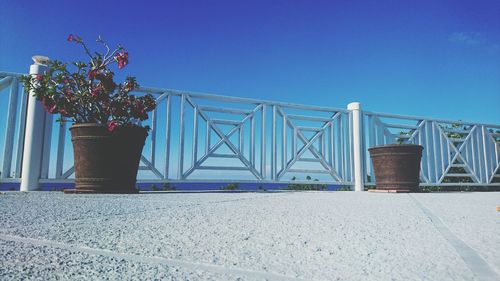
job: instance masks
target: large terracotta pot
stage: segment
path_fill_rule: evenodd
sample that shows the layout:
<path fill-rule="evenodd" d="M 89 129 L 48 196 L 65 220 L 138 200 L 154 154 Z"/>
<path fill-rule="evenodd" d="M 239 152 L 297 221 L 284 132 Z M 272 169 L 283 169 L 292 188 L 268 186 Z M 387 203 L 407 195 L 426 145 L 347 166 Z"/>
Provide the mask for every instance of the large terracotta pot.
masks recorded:
<path fill-rule="evenodd" d="M 376 188 L 384 190 L 407 190 L 414 191 L 418 190 L 421 158 L 423 147 L 419 145 L 409 144 L 397 144 L 393 145 L 387 145 L 370 148 L 369 149 L 375 175 Z"/>
<path fill-rule="evenodd" d="M 136 193 L 136 180 L 140 158 L 147 134 L 147 129 L 139 127 L 118 127 L 112 132 L 109 133 L 106 126 L 92 123 L 85 123 L 83 124 L 75 124 L 70 128 L 74 152 L 75 176 L 75 184 L 76 192 L 87 193 Z"/>

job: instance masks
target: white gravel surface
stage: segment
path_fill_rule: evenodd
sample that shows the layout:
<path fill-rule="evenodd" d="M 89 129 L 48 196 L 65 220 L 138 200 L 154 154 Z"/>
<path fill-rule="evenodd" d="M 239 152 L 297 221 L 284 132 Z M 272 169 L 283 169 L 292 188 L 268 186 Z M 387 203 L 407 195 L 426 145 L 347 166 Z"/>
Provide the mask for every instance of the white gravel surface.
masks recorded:
<path fill-rule="evenodd" d="M 124 280 L 152 279 L 165 280 L 500 280 L 500 214 L 495 208 L 500 205 L 500 193 L 392 194 L 341 192 L 226 193 L 168 193 L 125 195 L 66 195 L 59 192 L 0 193 L 0 280 L 34 279 L 39 280 L 95 279 Z"/>

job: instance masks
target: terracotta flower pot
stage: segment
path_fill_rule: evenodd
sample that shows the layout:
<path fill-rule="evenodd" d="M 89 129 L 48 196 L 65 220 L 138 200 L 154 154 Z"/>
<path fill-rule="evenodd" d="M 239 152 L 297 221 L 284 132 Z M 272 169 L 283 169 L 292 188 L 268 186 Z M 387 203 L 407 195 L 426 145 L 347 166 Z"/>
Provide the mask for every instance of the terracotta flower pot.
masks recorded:
<path fill-rule="evenodd" d="M 136 193 L 136 180 L 140 158 L 147 134 L 147 129 L 139 127 L 118 127 L 112 132 L 108 132 L 107 126 L 91 123 L 75 124 L 70 128 L 74 152 L 75 176 L 75 184 L 76 192 L 95 193 Z"/>
<path fill-rule="evenodd" d="M 375 175 L 376 187 L 378 189 L 389 190 L 408 190 L 413 191 L 418 190 L 420 170 L 420 165 L 423 147 L 419 145 L 409 144 L 397 144 L 393 145 L 387 145 L 370 148 L 369 149 Z"/>

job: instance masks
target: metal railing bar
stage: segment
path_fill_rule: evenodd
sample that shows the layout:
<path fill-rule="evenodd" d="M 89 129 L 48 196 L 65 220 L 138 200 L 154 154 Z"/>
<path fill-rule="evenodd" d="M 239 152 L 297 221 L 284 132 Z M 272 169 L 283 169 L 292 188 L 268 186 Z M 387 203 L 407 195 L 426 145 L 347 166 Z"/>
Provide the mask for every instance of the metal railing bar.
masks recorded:
<path fill-rule="evenodd" d="M 493 124 L 479 123 L 467 122 L 458 120 L 454 120 L 440 119 L 426 117 L 416 116 L 401 115 L 375 112 L 367 111 L 363 111 L 364 115 L 369 115 L 387 118 L 401 119 L 410 120 L 416 120 L 420 121 L 423 120 L 432 121 L 440 123 L 452 124 L 469 125 L 483 125 L 487 127 L 498 128 L 500 128 L 500 125 Z"/>
<path fill-rule="evenodd" d="M 332 168 L 332 170 L 335 170 L 335 146 L 334 141 L 335 143 L 334 135 L 334 131 L 333 122 L 331 122 L 329 126 L 329 131 L 330 133 L 329 138 L 330 144 L 329 163 Z"/>
<path fill-rule="evenodd" d="M 227 170 L 244 171 L 248 171 L 251 169 L 248 167 L 240 167 L 222 166 L 198 166 L 197 169 L 200 170 Z"/>
<path fill-rule="evenodd" d="M 181 97 L 180 112 L 180 127 L 179 146 L 178 167 L 178 179 L 184 179 L 183 163 L 184 153 L 184 136 L 185 124 L 184 126 L 185 111 L 184 109 L 186 101 L 186 96 L 184 93 Z"/>
<path fill-rule="evenodd" d="M 255 119 L 253 114 L 250 119 L 250 142 L 250 148 L 249 146 L 250 152 L 250 163 L 253 165 L 251 166 L 255 166 Z"/>
<path fill-rule="evenodd" d="M 198 116 L 199 116 L 198 112 L 198 108 L 199 107 L 195 106 L 193 112 L 193 129 L 192 148 L 192 157 L 191 162 L 192 160 L 192 167 L 196 164 L 198 156 L 197 157 L 198 143 Z"/>
<path fill-rule="evenodd" d="M 7 77 L 11 76 L 9 77 L 21 78 L 22 76 L 26 75 L 26 74 L 11 72 L 0 71 L 0 77 Z"/>
<path fill-rule="evenodd" d="M 63 173 L 62 177 L 63 179 L 67 179 L 70 175 L 74 173 L 74 166 L 70 167 L 67 171 Z"/>
<path fill-rule="evenodd" d="M 210 148 L 211 136 L 211 126 L 210 121 L 206 121 L 206 125 L 205 140 L 205 155 L 209 153 Z"/>
<path fill-rule="evenodd" d="M 437 128 L 439 141 L 440 153 L 441 171 L 441 175 L 444 173 L 446 168 L 445 165 L 444 147 L 443 142 L 443 137 L 439 130 Z"/>
<path fill-rule="evenodd" d="M 11 83 L 14 78 L 12 77 L 7 77 L 0 79 L 0 91 L 7 87 L 11 85 Z"/>
<path fill-rule="evenodd" d="M 282 153 L 281 170 L 284 170 L 286 162 L 287 162 L 287 116 L 282 116 L 282 147 L 281 151 Z"/>
<path fill-rule="evenodd" d="M 434 170 L 435 180 L 437 181 L 439 176 L 438 175 L 438 167 L 437 162 L 438 164 L 437 156 L 438 156 L 436 144 L 437 144 L 436 137 L 436 133 L 435 133 L 437 125 L 435 122 L 431 122 L 432 126 L 431 125 L 432 135 L 432 146 L 433 150 Z"/>
<path fill-rule="evenodd" d="M 318 159 L 314 158 L 301 158 L 296 161 L 298 162 L 321 162 Z"/>
<path fill-rule="evenodd" d="M 211 122 L 215 124 L 229 125 L 233 125 L 236 126 L 242 124 L 241 121 L 228 120 L 222 119 L 211 119 Z"/>
<path fill-rule="evenodd" d="M 419 121 L 419 122 L 416 129 L 415 130 L 411 135 L 409 139 L 406 141 L 409 142 L 413 141 L 416 135 L 419 134 L 420 136 L 423 125 L 424 127 L 425 122 L 423 121 Z"/>
<path fill-rule="evenodd" d="M 482 136 L 477 126 L 475 128 L 476 134 L 475 132 L 476 141 L 478 148 L 477 154 L 478 158 L 477 157 L 479 168 L 479 174 L 480 182 L 484 182 L 486 179 L 486 177 L 484 176 L 484 172 L 485 166 L 484 168 L 484 163 L 482 160 L 483 156 L 484 156 L 482 152 L 481 154 L 481 147 L 482 143 L 481 138 Z"/>
<path fill-rule="evenodd" d="M 276 116 L 277 110 L 276 105 L 272 105 L 272 131 L 271 158 L 271 179 L 276 180 L 276 176 L 277 172 L 276 173 L 277 166 L 276 162 L 277 158 L 276 133 Z"/>
<path fill-rule="evenodd" d="M 141 156 L 141 160 L 159 179 L 163 179 L 164 177 L 162 173 L 157 170 L 154 166 L 147 158 L 142 155 Z"/>
<path fill-rule="evenodd" d="M 156 101 L 156 105 L 160 104 L 162 102 L 164 102 L 162 101 L 170 96 L 170 94 L 166 93 L 161 93 L 160 96 L 157 97 L 155 101 Z"/>
<path fill-rule="evenodd" d="M 50 159 L 51 141 L 52 131 L 53 121 L 52 123 L 53 118 L 52 114 L 47 114 L 45 115 L 44 126 L 43 148 L 42 156 L 41 177 L 42 178 L 48 178 Z"/>
<path fill-rule="evenodd" d="M 486 139 L 487 130 L 486 130 L 485 126 L 481 126 L 481 133 L 483 141 L 483 146 L 484 160 L 484 164 L 485 170 L 484 168 L 485 176 L 485 182 L 486 184 L 489 179 L 489 177 L 488 170 L 489 170 L 488 155 Z"/>
<path fill-rule="evenodd" d="M 6 178 L 10 177 L 11 172 L 12 158 L 14 142 L 15 126 L 16 120 L 18 95 L 19 87 L 17 78 L 12 78 L 11 80 L 8 104 L 7 115 L 6 130 L 4 142 L 3 162 L 1 178 Z"/>
<path fill-rule="evenodd" d="M 273 105 L 289 108 L 317 111 L 328 112 L 343 112 L 347 113 L 349 110 L 338 108 L 309 105 L 298 104 L 294 103 L 273 101 L 256 99 L 215 94 L 197 92 L 176 90 L 174 89 L 169 89 L 149 87 L 139 87 L 133 91 L 139 92 L 152 93 L 150 94 L 167 93 L 179 96 L 184 95 L 188 95 L 192 98 L 206 99 L 227 102 L 234 102 L 250 104 L 264 104 L 272 106 Z"/>
<path fill-rule="evenodd" d="M 331 119 L 323 117 L 308 116 L 304 115 L 288 114 L 288 118 L 297 120 L 310 121 L 324 122 L 328 122 L 332 120 Z"/>
<path fill-rule="evenodd" d="M 210 156 L 208 157 L 221 158 L 239 158 L 238 155 L 232 154 L 222 154 L 216 153 L 212 153 L 208 155 Z"/>
<path fill-rule="evenodd" d="M 165 160 L 164 175 L 164 179 L 168 179 L 169 178 L 170 158 L 170 154 L 171 134 L 171 95 L 167 95 L 166 106 L 166 130 L 165 134 L 166 142 Z"/>
<path fill-rule="evenodd" d="M 321 129 L 316 127 L 301 126 L 297 126 L 297 129 L 304 131 L 311 131 L 316 132 L 321 131 Z"/>
<path fill-rule="evenodd" d="M 154 109 L 151 114 L 151 129 L 150 133 L 151 137 L 151 145 L 150 156 L 151 162 L 153 166 L 155 165 L 156 147 L 156 141 L 157 121 L 157 111 L 158 110 Z"/>
<path fill-rule="evenodd" d="M 64 148 L 66 129 L 66 122 L 60 122 L 59 125 L 59 133 L 57 147 L 56 171 L 56 178 L 61 178 L 62 176 L 63 163 L 64 155 Z"/>
<path fill-rule="evenodd" d="M 431 167 L 432 162 L 431 161 L 430 141 L 431 136 L 430 132 L 429 132 L 432 126 L 432 121 L 428 120 L 426 122 L 426 126 L 424 127 L 425 131 L 425 151 L 426 155 L 427 171 L 428 178 L 432 181 L 434 177 L 433 176 L 433 171 Z"/>
<path fill-rule="evenodd" d="M 247 110 L 231 108 L 221 108 L 210 106 L 199 106 L 200 110 L 202 110 L 206 112 L 213 112 L 224 113 L 233 114 L 244 115 L 252 113 L 252 111 L 251 110 Z"/>
<path fill-rule="evenodd" d="M 340 162 L 340 174 L 341 178 L 346 178 L 345 165 L 345 156 L 344 137 L 343 119 L 341 118 L 339 118 L 337 119 L 339 131 L 339 141 L 340 159 L 339 158 Z"/>
<path fill-rule="evenodd" d="M 25 131 L 26 123 L 26 118 L 28 98 L 28 95 L 23 93 L 22 95 L 21 93 L 21 109 L 19 121 L 19 134 L 17 147 L 16 162 L 16 177 L 21 177 L 22 167 L 23 154 L 24 146 Z"/>
<path fill-rule="evenodd" d="M 242 124 L 242 125 L 239 129 L 239 149 L 242 155 L 244 154 L 244 124 Z"/>
<path fill-rule="evenodd" d="M 265 115 L 266 110 L 266 106 L 265 104 L 261 104 L 262 115 L 261 118 L 261 175 L 262 179 L 265 179 L 266 177 L 266 149 L 265 137 L 266 131 L 266 113 Z"/>
<path fill-rule="evenodd" d="M 330 174 L 330 171 L 326 170 L 307 169 L 289 169 L 288 172 L 291 173 L 315 173 Z M 315 181 L 312 182 L 315 183 Z"/>

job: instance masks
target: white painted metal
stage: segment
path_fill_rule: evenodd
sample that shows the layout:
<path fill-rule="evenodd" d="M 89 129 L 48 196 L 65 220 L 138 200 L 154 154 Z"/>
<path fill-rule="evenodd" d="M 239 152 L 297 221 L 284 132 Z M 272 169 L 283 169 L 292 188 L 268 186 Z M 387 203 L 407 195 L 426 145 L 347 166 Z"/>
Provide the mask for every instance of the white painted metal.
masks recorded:
<path fill-rule="evenodd" d="M 8 102 L 7 119 L 5 138 L 4 145 L 4 156 L 2 169 L 1 174 L 1 178 L 7 178 L 11 176 L 11 169 L 13 148 L 14 140 L 15 122 L 17 110 L 17 106 L 19 83 L 16 77 L 11 77 L 9 100 Z"/>
<path fill-rule="evenodd" d="M 364 179 L 363 170 L 362 147 L 361 138 L 362 130 L 361 126 L 362 118 L 361 106 L 359 102 L 353 102 L 348 105 L 348 110 L 352 111 L 351 112 L 352 118 L 352 132 L 353 140 L 352 144 L 353 152 L 353 159 L 352 159 L 354 166 L 354 190 L 359 192 L 364 190 Z"/>
<path fill-rule="evenodd" d="M 23 151 L 22 176 L 20 187 L 20 191 L 29 191 L 39 189 L 39 180 L 41 176 L 41 170 L 43 161 L 42 157 L 44 148 L 44 133 L 45 127 L 44 123 L 46 113 L 41 103 L 37 101 L 32 92 L 30 92 L 28 99 L 24 147 Z M 38 56 L 33 57 L 34 63 L 30 67 L 29 75 L 35 75 L 43 73 L 47 68 L 46 63 L 48 58 L 40 58 Z"/>

